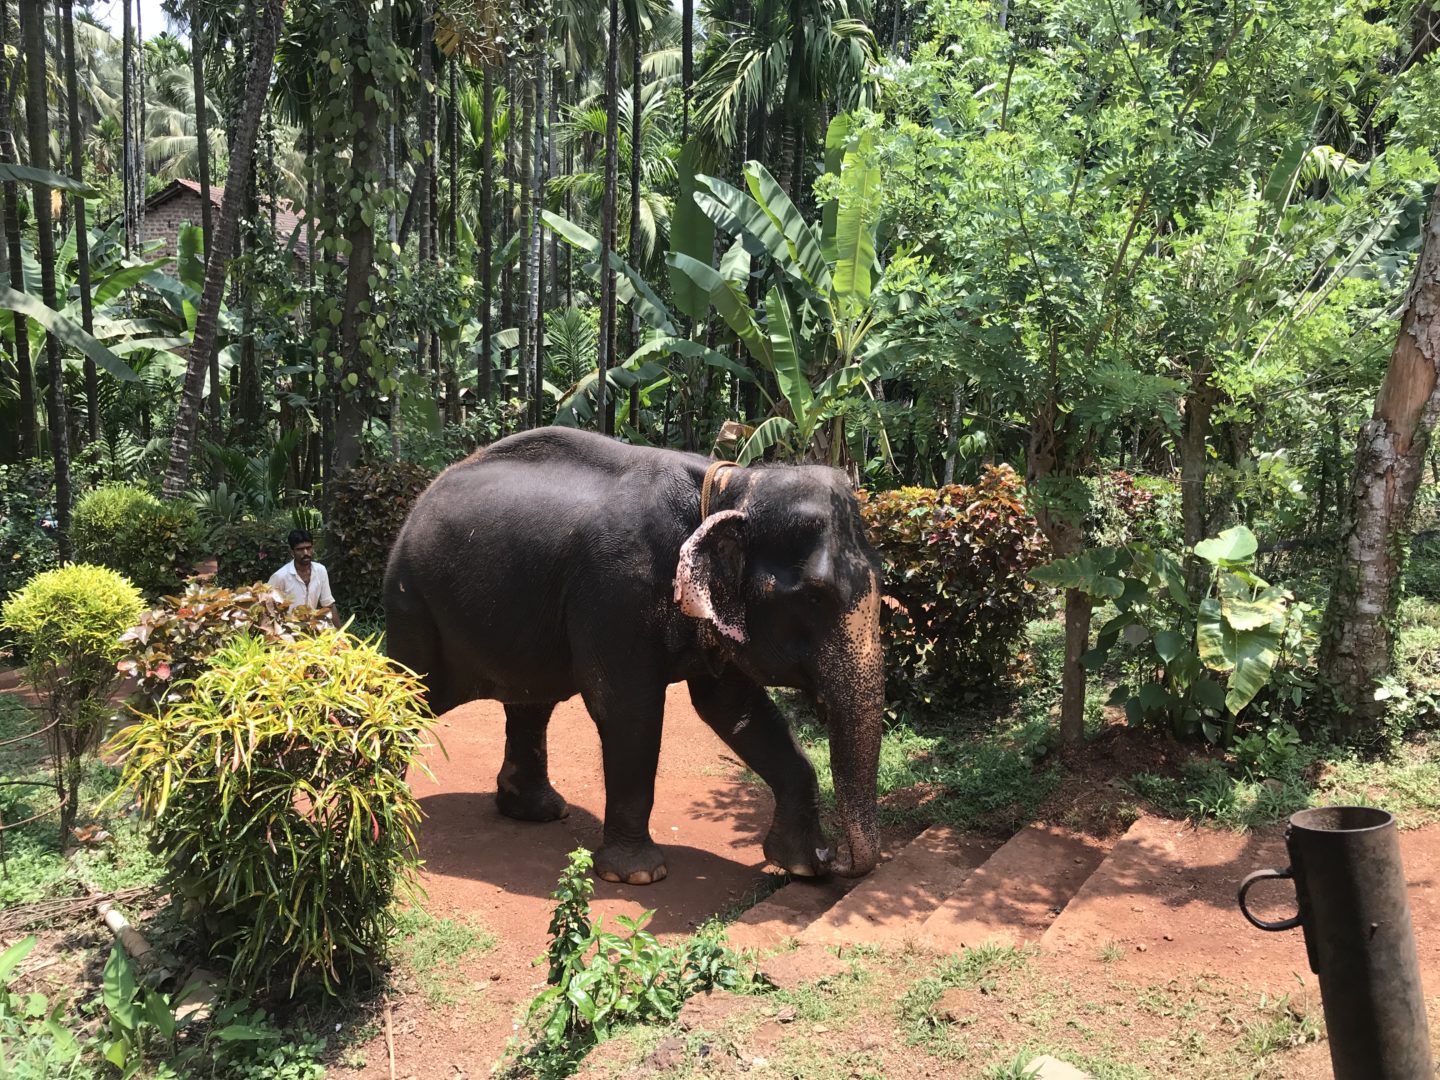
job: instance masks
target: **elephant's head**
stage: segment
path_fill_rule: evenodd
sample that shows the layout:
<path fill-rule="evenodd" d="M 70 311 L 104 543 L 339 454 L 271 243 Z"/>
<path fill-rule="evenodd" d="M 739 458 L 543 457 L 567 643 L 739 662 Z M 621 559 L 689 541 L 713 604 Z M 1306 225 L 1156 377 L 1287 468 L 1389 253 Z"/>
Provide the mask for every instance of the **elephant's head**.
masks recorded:
<path fill-rule="evenodd" d="M 797 687 L 813 694 L 828 725 L 834 784 L 848 847 L 831 866 L 836 873 L 858 876 L 873 868 L 880 853 L 875 815 L 876 781 L 883 712 L 884 666 L 880 635 L 880 559 L 868 542 L 853 492 L 843 473 L 820 465 L 711 469 L 706 514 L 681 548 L 674 597 L 686 614 L 710 623 L 718 648 L 745 673 L 764 685 Z"/>

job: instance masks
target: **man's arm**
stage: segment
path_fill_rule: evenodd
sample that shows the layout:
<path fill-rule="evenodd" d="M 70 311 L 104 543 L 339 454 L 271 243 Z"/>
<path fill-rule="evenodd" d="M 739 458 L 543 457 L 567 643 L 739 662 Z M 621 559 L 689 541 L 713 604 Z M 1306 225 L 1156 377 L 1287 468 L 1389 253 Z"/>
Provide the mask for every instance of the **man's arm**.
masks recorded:
<path fill-rule="evenodd" d="M 320 612 L 328 616 L 333 625 L 339 626 L 340 622 L 334 598 L 330 586 L 328 570 L 322 565 L 318 567 L 320 572 L 319 593 Z"/>

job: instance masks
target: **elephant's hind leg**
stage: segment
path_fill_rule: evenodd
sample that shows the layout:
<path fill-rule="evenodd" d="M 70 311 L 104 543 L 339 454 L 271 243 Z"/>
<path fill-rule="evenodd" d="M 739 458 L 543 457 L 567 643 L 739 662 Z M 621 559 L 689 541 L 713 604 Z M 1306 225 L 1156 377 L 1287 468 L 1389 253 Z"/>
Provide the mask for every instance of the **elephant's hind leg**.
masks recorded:
<path fill-rule="evenodd" d="M 551 785 L 548 776 L 547 729 L 555 703 L 540 705 L 506 704 L 506 740 L 505 759 L 497 779 L 497 806 L 501 814 L 519 820 L 545 822 L 560 819 L 568 814 L 568 805 Z"/>

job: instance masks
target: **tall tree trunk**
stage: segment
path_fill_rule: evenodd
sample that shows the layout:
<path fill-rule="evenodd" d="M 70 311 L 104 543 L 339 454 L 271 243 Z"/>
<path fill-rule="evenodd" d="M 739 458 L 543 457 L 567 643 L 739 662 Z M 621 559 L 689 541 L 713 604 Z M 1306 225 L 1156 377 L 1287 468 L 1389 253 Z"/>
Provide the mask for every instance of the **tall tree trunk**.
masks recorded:
<path fill-rule="evenodd" d="M 492 239 L 495 225 L 493 218 L 494 162 L 493 132 L 494 92 L 494 75 L 491 67 L 486 65 L 482 75 L 482 164 L 479 238 L 481 291 L 481 347 L 478 361 L 477 386 L 481 401 L 487 405 L 492 399 L 491 373 L 493 366 L 492 354 L 494 286 L 492 269 L 493 251 Z"/>
<path fill-rule="evenodd" d="M 1092 603 L 1088 595 L 1077 589 L 1068 589 L 1064 598 L 1065 651 L 1061 674 L 1060 729 L 1063 744 L 1074 746 L 1083 741 L 1087 674 L 1079 659 L 1087 649 Z M 1043 480 L 1075 476 L 1077 463 L 1064 457 L 1065 434 L 1057 429 L 1060 418 L 1053 394 L 1036 421 L 1027 457 L 1027 482 L 1035 490 Z M 1080 523 L 1042 504 L 1036 507 L 1037 523 L 1050 543 L 1053 557 L 1062 558 L 1079 552 L 1084 541 Z"/>
<path fill-rule="evenodd" d="M 459 54 L 449 59 L 449 94 L 448 123 L 448 174 L 449 192 L 447 206 L 447 253 L 451 263 L 455 262 L 458 251 L 458 216 L 460 189 L 459 160 L 458 85 Z"/>
<path fill-rule="evenodd" d="M 207 259 L 205 279 L 177 417 L 163 490 L 166 499 L 177 499 L 183 492 L 188 478 L 190 459 L 193 453 L 202 386 L 217 344 L 218 318 L 230 256 L 235 249 L 240 215 L 246 197 L 244 180 L 251 172 L 257 135 L 267 99 L 276 50 L 283 21 L 284 0 L 263 0 L 252 46 L 243 107 L 232 144 L 229 176 L 224 193 L 214 243 Z"/>
<path fill-rule="evenodd" d="M 639 223 L 641 202 L 641 157 L 643 138 L 642 61 L 641 28 L 637 19 L 631 30 L 631 42 L 632 114 L 631 118 L 629 187 L 630 191 L 629 259 L 631 266 L 638 267 L 642 261 Z M 632 303 L 629 307 L 628 334 L 628 348 L 633 352 L 640 344 L 640 321 L 637 307 Z M 629 388 L 629 419 L 632 429 L 639 431 L 639 387 L 637 382 Z"/>
<path fill-rule="evenodd" d="M 431 178 L 434 167 L 435 94 L 433 88 L 433 49 L 428 29 L 433 6 L 427 0 L 419 9 L 418 53 L 419 95 L 418 135 L 421 158 L 416 170 L 412 201 L 418 199 L 419 261 L 422 270 L 434 261 L 432 224 L 434 208 L 430 205 L 432 188 Z M 427 299 L 422 309 L 427 317 L 420 327 L 417 342 L 419 370 L 425 371 L 429 354 L 430 332 L 428 322 L 430 305 Z M 438 399 L 438 386 L 432 372 L 432 390 Z"/>
<path fill-rule="evenodd" d="M 202 243 L 207 262 L 214 235 L 210 167 L 210 154 L 208 100 L 203 58 L 204 25 L 202 0 L 191 0 L 190 13 L 191 58 L 196 127 L 196 150 L 200 189 Z M 208 418 L 211 432 L 219 433 L 221 418 L 221 394 L 218 352 L 211 359 L 208 375 Z"/>
<path fill-rule="evenodd" d="M 71 157 L 71 175 L 78 181 L 83 181 L 83 156 L 84 132 L 80 122 L 73 17 L 73 0 L 62 0 L 62 29 L 64 46 L 69 138 Z M 78 195 L 73 197 L 78 285 L 81 303 L 82 325 L 87 333 L 93 333 L 93 304 L 89 255 L 87 215 L 84 199 Z M 93 442 L 99 434 L 98 373 L 94 361 L 87 356 L 84 361 L 84 373 L 88 439 Z"/>
<path fill-rule="evenodd" d="M 131 255 L 138 236 L 136 231 L 134 186 L 136 177 L 134 159 L 134 121 L 132 44 L 133 40 L 131 0 L 121 0 L 123 9 L 122 23 L 122 187 L 124 206 L 123 222 L 125 255 Z"/>
<path fill-rule="evenodd" d="M 544 349 L 543 344 L 543 312 L 542 295 L 544 275 L 540 216 L 546 172 L 546 142 L 547 94 L 550 78 L 550 65 L 542 31 L 537 28 L 535 33 L 536 67 L 534 80 L 535 132 L 531 179 L 533 185 L 531 233 L 531 277 L 529 282 L 532 364 L 532 426 L 540 427 L 543 416 Z"/>
<path fill-rule="evenodd" d="M 27 77 L 26 108 L 31 168 L 52 170 L 46 81 L 44 7 L 42 0 L 22 0 L 20 9 Z M 46 349 L 49 380 L 49 418 L 51 451 L 54 465 L 58 553 L 62 562 L 69 562 L 72 553 L 68 533 L 70 525 L 70 458 L 68 422 L 60 344 L 57 334 L 46 334 Z M 51 187 L 37 182 L 32 190 L 43 303 L 53 309 L 57 308 L 55 273 L 55 246 L 51 209 Z"/>
<path fill-rule="evenodd" d="M 1207 451 L 1213 410 L 1217 396 L 1216 388 L 1210 383 L 1210 365 L 1207 359 L 1192 360 L 1191 386 L 1185 402 L 1182 433 L 1179 445 L 1181 472 L 1181 501 L 1186 589 L 1197 602 L 1204 567 L 1193 553 L 1194 546 L 1205 538 L 1207 514 L 1206 509 L 1206 481 L 1208 469 Z"/>
<path fill-rule="evenodd" d="M 522 109 L 519 136 L 520 147 L 517 179 L 520 186 L 519 206 L 520 256 L 519 278 L 522 292 L 521 311 L 519 318 L 519 346 L 517 363 L 518 397 L 527 404 L 525 414 L 528 419 L 534 413 L 529 403 L 529 387 L 532 370 L 531 356 L 533 323 L 529 313 L 533 297 L 531 293 L 533 218 L 532 197 L 533 193 L 532 172 L 535 163 L 533 151 L 533 128 L 535 118 L 533 78 L 528 74 L 529 64 L 522 60 L 516 73 L 517 104 Z"/>
<path fill-rule="evenodd" d="M 604 185 L 602 205 L 600 328 L 597 390 L 601 430 L 606 434 L 614 433 L 613 405 L 609 400 L 607 382 L 608 372 L 614 363 L 616 304 L 615 276 L 609 265 L 609 254 L 615 250 L 618 175 L 619 49 L 620 30 L 618 0 L 609 0 L 609 22 L 604 89 L 607 115 L 604 151 Z"/>
<path fill-rule="evenodd" d="M 694 79 L 693 46 L 694 0 L 682 0 L 681 14 L 682 78 L 682 145 L 688 141 L 690 132 L 690 106 Z"/>
<path fill-rule="evenodd" d="M 357 385 L 351 392 L 337 391 L 336 428 L 332 472 L 338 474 L 354 466 L 360 457 L 360 439 L 366 417 L 365 396 L 374 390 L 368 371 L 369 363 L 362 350 L 364 325 L 373 314 L 369 278 L 374 265 L 375 223 L 365 221 L 363 204 L 348 202 L 343 225 L 349 253 L 345 267 L 345 294 L 339 331 L 343 373 L 356 375 Z M 360 121 L 355 130 L 348 187 L 360 185 L 380 169 L 381 137 L 377 125 L 377 108 L 373 92 L 375 86 L 373 70 L 354 74 L 350 81 L 351 111 Z M 355 31 L 358 42 L 366 41 L 368 28 L 362 25 Z M 424 352 L 419 357 L 423 369 Z"/>
<path fill-rule="evenodd" d="M 517 110 L 519 77 L 516 63 L 507 65 L 505 72 L 508 122 L 506 128 L 502 177 L 502 197 L 501 201 L 502 235 L 508 238 L 512 230 L 517 229 L 515 191 L 517 173 L 514 147 L 517 129 Z M 501 270 L 501 330 L 516 328 L 518 321 L 515 314 L 514 261 L 507 258 Z M 508 357 L 502 365 L 502 373 L 508 366 Z M 504 399 L 503 373 L 500 395 Z"/>
<path fill-rule="evenodd" d="M 559 105 L 565 83 L 564 74 L 547 59 L 546 67 L 552 73 L 546 127 L 548 149 L 547 158 L 547 182 L 559 175 L 557 135 L 559 119 Z M 551 231 L 549 235 L 549 273 L 546 280 L 546 310 L 555 309 L 559 283 L 560 243 L 558 235 Z"/>
<path fill-rule="evenodd" d="M 38 449 L 34 371 L 28 339 L 28 320 L 17 317 L 14 321 L 14 357 L 17 373 L 20 420 L 19 448 L 22 459 L 34 458 Z M 0 160 L 19 165 L 18 149 L 12 127 L 18 83 L 18 48 L 13 59 L 5 47 L 20 38 L 11 35 L 11 18 L 8 0 L 0 0 L 0 53 L 4 67 L 3 95 L 0 99 Z M 9 286 L 15 291 L 23 293 L 24 289 L 18 188 L 14 181 L 3 183 L 4 223 Z"/>
<path fill-rule="evenodd" d="M 1389 671 L 1392 650 L 1391 621 L 1396 605 L 1400 550 L 1417 487 L 1423 477 L 1426 452 L 1440 414 L 1440 252 L 1440 191 L 1437 187 L 1429 209 L 1423 244 L 1403 313 L 1399 335 L 1370 420 L 1360 429 L 1342 543 L 1342 558 L 1327 610 L 1318 669 L 1331 681 L 1347 711 L 1335 719 L 1339 728 L 1354 733 L 1380 720 L 1382 710 L 1373 693 L 1376 680 Z"/>

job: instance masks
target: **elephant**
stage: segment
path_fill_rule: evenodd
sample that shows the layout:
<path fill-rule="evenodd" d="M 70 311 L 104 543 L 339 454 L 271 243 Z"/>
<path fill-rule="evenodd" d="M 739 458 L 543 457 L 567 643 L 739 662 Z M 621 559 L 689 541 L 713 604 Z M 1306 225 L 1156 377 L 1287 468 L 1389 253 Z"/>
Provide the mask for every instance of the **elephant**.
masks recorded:
<path fill-rule="evenodd" d="M 594 856 L 594 871 L 605 880 L 645 886 L 667 876 L 665 858 L 649 831 L 667 685 L 684 680 L 697 713 L 774 792 L 774 819 L 762 845 L 767 860 L 792 874 L 862 876 L 877 862 L 876 787 L 884 701 L 884 663 L 880 635 L 881 562 L 866 536 L 851 483 L 841 471 L 821 465 L 738 466 L 691 453 L 627 444 L 593 433 L 554 426 L 505 437 L 442 472 L 417 500 L 393 546 L 384 580 L 387 654 L 420 676 L 436 715 L 474 699 L 503 702 L 506 740 L 495 796 L 502 815 L 531 822 L 564 817 L 568 806 L 548 781 L 547 726 L 555 705 L 579 692 L 599 732 L 605 787 L 603 843 Z M 834 785 L 844 836 L 832 853 L 821 830 L 817 775 L 765 687 L 792 687 L 811 694 L 828 728 Z"/>

